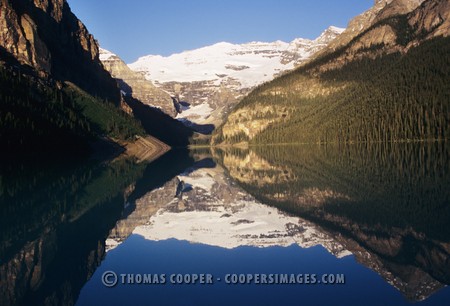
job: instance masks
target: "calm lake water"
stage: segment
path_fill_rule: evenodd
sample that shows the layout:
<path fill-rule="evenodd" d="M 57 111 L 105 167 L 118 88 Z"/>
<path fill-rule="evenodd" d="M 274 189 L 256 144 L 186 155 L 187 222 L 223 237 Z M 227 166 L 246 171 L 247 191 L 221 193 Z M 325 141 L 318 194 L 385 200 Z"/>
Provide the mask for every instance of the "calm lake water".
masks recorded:
<path fill-rule="evenodd" d="M 121 159 L 106 163 L 66 162 L 47 164 L 0 164 L 0 305 L 322 305 L 448 305 L 450 301 L 450 206 L 450 161 L 448 144 L 407 144 L 335 146 L 278 146 L 223 150 L 172 151 L 150 164 Z M 199 277 L 194 284 L 185 284 L 194 278 Z"/>

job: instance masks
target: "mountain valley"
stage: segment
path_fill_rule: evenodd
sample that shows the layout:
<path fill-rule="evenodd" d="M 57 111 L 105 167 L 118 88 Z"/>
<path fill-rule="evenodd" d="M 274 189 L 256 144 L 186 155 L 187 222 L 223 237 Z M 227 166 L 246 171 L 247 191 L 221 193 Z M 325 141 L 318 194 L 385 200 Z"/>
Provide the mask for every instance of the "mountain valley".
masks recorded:
<path fill-rule="evenodd" d="M 358 2 L 283 1 L 264 7 L 270 2 L 232 1 L 129 1 L 49 0 L 0 0 L 0 305 L 60 305 L 284 305 L 447 305 L 450 300 L 450 67 L 450 0 L 369 0 Z M 269 28 L 277 31 L 276 36 L 254 34 L 246 40 L 218 34 L 221 19 L 226 32 L 253 30 L 267 35 Z M 214 276 L 207 286 L 193 279 L 198 275 Z M 321 33 L 316 39 L 295 38 L 304 33 Z M 368 9 L 351 20 L 345 29 L 329 25 L 344 25 L 361 10 Z M 205 46 L 177 53 L 182 46 Z M 275 275 L 280 276 L 275 282 L 257 282 Z M 151 50 L 169 55 L 146 55 Z M 198 31 L 191 30 L 198 23 L 204 27 Z M 242 23 L 234 17 L 245 13 Z M 269 41 L 252 41 L 257 36 Z M 319 11 L 319 20 L 310 9 Z M 266 28 L 256 22 L 262 18 Z"/>
<path fill-rule="evenodd" d="M 134 78 L 145 78 L 149 88 L 154 84 L 160 91 L 153 90 L 153 94 L 136 86 L 141 86 L 132 81 L 128 83 L 130 71 L 123 66 L 123 61 L 111 52 L 103 49 L 103 54 L 100 58 L 108 71 L 117 79 L 125 81 L 136 98 L 140 99 L 142 92 L 152 98 L 141 100 L 148 104 L 158 108 L 197 130 L 208 133 L 212 132 L 211 128 L 202 129 L 202 125 L 213 126 L 219 125 L 230 110 L 246 95 L 256 86 L 271 80 L 275 77 L 293 69 L 311 57 L 339 35 L 344 29 L 331 26 L 327 29 L 315 40 L 303 39 L 296 39 L 289 43 L 278 41 L 270 43 L 262 42 L 253 42 L 239 45 L 223 42 L 202 48 L 183 52 L 166 57 L 155 55 L 141 57 L 135 62 L 128 65 L 131 70 L 135 71 Z M 170 94 L 174 101 L 165 97 L 161 98 L 164 93 Z M 113 68 L 120 66 L 120 70 Z"/>

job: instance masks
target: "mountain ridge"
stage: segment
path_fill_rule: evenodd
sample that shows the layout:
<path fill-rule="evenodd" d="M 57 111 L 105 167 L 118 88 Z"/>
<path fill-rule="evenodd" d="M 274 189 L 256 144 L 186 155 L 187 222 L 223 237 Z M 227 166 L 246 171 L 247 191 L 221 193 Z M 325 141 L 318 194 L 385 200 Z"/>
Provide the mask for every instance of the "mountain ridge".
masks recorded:
<path fill-rule="evenodd" d="M 141 57 L 135 62 L 128 65 L 131 69 L 144 75 L 147 80 L 151 81 L 158 87 L 167 92 L 179 102 L 184 103 L 184 107 L 179 110 L 178 119 L 199 124 L 221 124 L 223 115 L 230 111 L 232 107 L 254 87 L 264 82 L 272 80 L 274 76 L 291 69 L 311 56 L 340 34 L 344 30 L 333 26 L 324 31 L 319 37 L 313 40 L 298 38 L 288 43 L 280 41 L 270 43 L 264 42 L 251 42 L 243 44 L 236 44 L 221 42 L 201 48 L 178 53 L 165 57 L 157 55 L 150 55 Z"/>
<path fill-rule="evenodd" d="M 334 51 L 339 48 L 347 44 L 360 33 L 380 20 L 400 14 L 406 14 L 417 8 L 424 0 L 374 0 L 374 6 L 359 15 L 354 17 L 349 23 L 346 29 L 338 39 L 330 43 L 328 47 L 324 49 L 324 52 Z"/>
<path fill-rule="evenodd" d="M 377 21 L 361 31 L 345 45 L 334 50 L 329 48 L 295 70 L 257 88 L 240 102 L 213 136 L 212 144 L 245 142 L 270 143 L 298 142 L 302 143 L 418 141 L 444 139 L 448 137 L 448 89 L 443 79 L 449 68 L 445 57 L 448 47 L 450 8 L 448 0 L 428 0 L 421 3 L 417 8 L 406 14 L 390 12 L 388 17 Z M 380 2 L 392 7 L 397 1 Z M 339 42 L 343 34 L 333 41 Z"/>

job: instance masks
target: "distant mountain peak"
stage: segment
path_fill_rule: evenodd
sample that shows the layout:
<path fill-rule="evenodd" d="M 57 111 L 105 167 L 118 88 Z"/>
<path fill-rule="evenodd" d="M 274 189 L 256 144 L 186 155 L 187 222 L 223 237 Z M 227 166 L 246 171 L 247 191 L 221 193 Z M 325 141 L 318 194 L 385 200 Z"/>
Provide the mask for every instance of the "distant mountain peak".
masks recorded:
<path fill-rule="evenodd" d="M 128 65 L 131 69 L 144 75 L 146 79 L 178 99 L 185 102 L 189 105 L 182 109 L 182 113 L 178 115 L 179 119 L 192 121 L 198 124 L 216 124 L 220 123 L 224 114 L 246 94 L 256 86 L 271 80 L 278 75 L 294 68 L 307 60 L 345 30 L 331 25 L 315 40 L 300 38 L 287 42 L 279 40 L 272 42 L 253 41 L 241 44 L 235 44 L 227 42 L 219 42 L 212 45 L 167 56 L 149 55 L 141 57 L 135 62 Z"/>
<path fill-rule="evenodd" d="M 323 31 L 319 37 L 315 39 L 315 42 L 324 44 L 328 44 L 329 43 L 345 31 L 345 28 L 341 28 L 334 26 L 330 26 L 324 31 Z"/>
<path fill-rule="evenodd" d="M 331 26 L 327 28 L 324 32 L 324 33 L 327 32 L 333 32 L 337 34 L 341 34 L 344 30 L 345 32 L 345 28 L 338 27 L 334 26 Z"/>
<path fill-rule="evenodd" d="M 112 58 L 117 57 L 117 55 L 108 50 L 101 48 L 99 48 L 99 56 L 101 61 L 104 61 L 114 59 Z"/>

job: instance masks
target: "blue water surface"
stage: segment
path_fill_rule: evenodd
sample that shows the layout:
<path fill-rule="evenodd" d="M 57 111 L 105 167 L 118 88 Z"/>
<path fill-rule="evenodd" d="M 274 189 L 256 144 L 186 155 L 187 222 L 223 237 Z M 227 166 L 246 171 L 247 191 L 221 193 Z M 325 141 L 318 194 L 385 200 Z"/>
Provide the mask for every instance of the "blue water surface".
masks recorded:
<path fill-rule="evenodd" d="M 149 241 L 138 235 L 131 235 L 125 242 L 109 252 L 101 265 L 83 288 L 76 305 L 80 306 L 85 305 L 412 305 L 446 305 L 450 299 L 450 291 L 446 287 L 424 301 L 415 303 L 407 301 L 398 290 L 389 284 L 378 274 L 358 263 L 352 255 L 338 259 L 321 246 L 317 246 L 305 249 L 298 246 L 258 248 L 249 246 L 228 249 L 172 239 L 164 241 Z M 345 274 L 345 284 L 227 284 L 224 277 L 228 274 L 317 274 L 319 279 L 322 274 Z M 124 274 L 166 274 L 166 284 L 124 284 L 120 282 L 110 289 L 102 284 L 102 275 L 107 271 L 114 271 L 117 275 Z M 171 274 L 201 274 L 213 274 L 214 284 L 172 284 L 169 279 Z"/>

